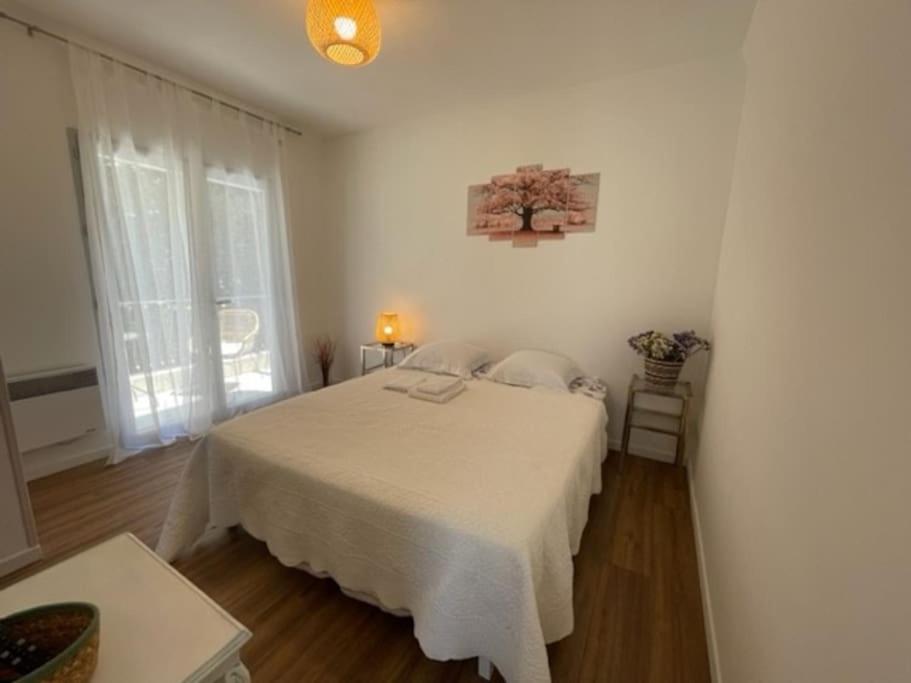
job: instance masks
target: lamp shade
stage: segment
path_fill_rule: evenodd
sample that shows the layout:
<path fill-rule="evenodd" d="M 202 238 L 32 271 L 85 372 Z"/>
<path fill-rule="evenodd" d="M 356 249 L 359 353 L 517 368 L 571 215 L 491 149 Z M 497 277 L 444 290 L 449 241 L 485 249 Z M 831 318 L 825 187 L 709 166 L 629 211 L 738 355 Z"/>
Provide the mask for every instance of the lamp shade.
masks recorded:
<path fill-rule="evenodd" d="M 376 325 L 376 337 L 377 341 L 387 344 L 393 344 L 400 339 L 400 334 L 399 321 L 397 313 L 388 312 L 384 312 L 379 314 Z"/>
<path fill-rule="evenodd" d="M 330 61 L 346 66 L 363 66 L 374 60 L 380 50 L 381 40 L 381 30 L 379 20 L 372 0 L 309 0 L 306 12 L 306 24 L 308 36 L 316 51 Z"/>

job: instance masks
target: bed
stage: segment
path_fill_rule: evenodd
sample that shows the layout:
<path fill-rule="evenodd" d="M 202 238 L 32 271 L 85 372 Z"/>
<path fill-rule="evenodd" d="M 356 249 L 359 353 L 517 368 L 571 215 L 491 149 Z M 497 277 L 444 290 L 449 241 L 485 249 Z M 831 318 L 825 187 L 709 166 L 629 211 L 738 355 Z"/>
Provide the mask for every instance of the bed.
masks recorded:
<path fill-rule="evenodd" d="M 477 657 L 491 661 L 508 681 L 550 681 L 545 644 L 566 637 L 573 630 L 572 565 L 587 520 L 589 497 L 601 491 L 601 464 L 607 450 L 607 416 L 603 402 L 582 394 L 520 388 L 483 380 L 469 380 L 466 391 L 443 406 L 382 389 L 394 374 L 413 371 L 389 369 L 275 404 L 215 427 L 196 447 L 179 482 L 157 550 L 168 561 L 192 546 L 208 528 L 240 526 L 267 544 L 270 552 L 284 564 L 331 576 L 345 591 L 399 614 L 412 614 L 416 637 L 428 658 L 441 660 Z"/>

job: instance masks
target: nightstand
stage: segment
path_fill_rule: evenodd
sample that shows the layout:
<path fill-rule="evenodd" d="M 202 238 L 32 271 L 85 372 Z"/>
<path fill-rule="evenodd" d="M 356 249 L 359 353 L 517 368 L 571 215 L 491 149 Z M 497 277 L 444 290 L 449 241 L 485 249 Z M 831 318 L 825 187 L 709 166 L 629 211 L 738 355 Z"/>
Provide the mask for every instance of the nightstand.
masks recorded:
<path fill-rule="evenodd" d="M 410 353 L 414 351 L 416 347 L 415 343 L 397 342 L 392 345 L 386 345 L 379 342 L 372 342 L 374 343 L 362 344 L 360 348 L 361 358 L 361 374 L 365 375 L 380 368 L 386 368 L 393 367 L 396 363 L 396 354 L 400 354 L 398 358 L 399 362 L 403 359 Z M 367 357 L 369 353 L 380 354 L 382 358 L 381 362 L 370 366 L 367 365 Z"/>
<path fill-rule="evenodd" d="M 682 466 L 685 456 L 686 438 L 689 403 L 692 396 L 692 388 L 690 382 L 680 382 L 668 387 L 659 387 L 649 384 L 641 375 L 635 374 L 630 383 L 622 438 L 620 470 L 623 469 L 628 452 L 631 431 L 635 429 L 676 437 L 675 465 Z M 679 411 L 666 410 L 658 407 L 647 407 L 636 404 L 639 396 L 645 397 L 656 397 L 658 402 L 664 404 L 669 403 L 679 403 Z"/>

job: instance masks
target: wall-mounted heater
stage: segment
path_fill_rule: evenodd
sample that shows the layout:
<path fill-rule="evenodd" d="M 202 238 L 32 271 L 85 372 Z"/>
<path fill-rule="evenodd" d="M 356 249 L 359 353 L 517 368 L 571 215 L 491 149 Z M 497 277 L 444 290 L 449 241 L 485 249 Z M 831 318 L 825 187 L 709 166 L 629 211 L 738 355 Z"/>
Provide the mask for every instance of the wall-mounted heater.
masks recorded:
<path fill-rule="evenodd" d="M 25 452 L 74 440 L 86 435 L 105 430 L 105 422 L 96 368 L 88 366 L 79 366 L 38 373 L 8 377 L 12 413 L 20 451 Z"/>

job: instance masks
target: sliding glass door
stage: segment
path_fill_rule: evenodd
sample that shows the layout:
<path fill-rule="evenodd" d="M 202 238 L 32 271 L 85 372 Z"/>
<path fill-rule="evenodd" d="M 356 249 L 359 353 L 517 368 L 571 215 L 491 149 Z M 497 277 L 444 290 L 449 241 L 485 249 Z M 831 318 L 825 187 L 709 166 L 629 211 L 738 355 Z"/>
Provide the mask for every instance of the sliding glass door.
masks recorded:
<path fill-rule="evenodd" d="M 206 167 L 203 204 L 197 208 L 195 228 L 189 218 L 194 209 L 184 190 L 183 170 L 152 152 L 124 152 L 99 157 L 106 187 L 114 196 L 104 203 L 118 208 L 105 217 L 107 229 L 101 240 L 104 251 L 113 256 L 107 268 L 110 286 L 105 290 L 114 315 L 99 317 L 99 335 L 113 335 L 110 346 L 116 360 L 113 371 L 121 375 L 119 401 L 121 426 L 129 444 L 201 434 L 209 422 L 221 420 L 247 408 L 272 401 L 290 392 L 286 378 L 273 376 L 283 352 L 276 323 L 277 291 L 283 286 L 276 265 L 282 255 L 274 253 L 274 219 L 270 211 L 267 182 L 248 173 Z M 76 137 L 70 137 L 78 157 Z M 77 165 L 76 184 L 82 184 Z"/>
<path fill-rule="evenodd" d="M 245 174 L 232 174 L 220 169 L 210 169 L 207 175 L 208 191 L 212 217 L 214 249 L 215 299 L 218 330 L 221 378 L 220 383 L 225 407 L 228 414 L 248 405 L 268 401 L 273 394 L 272 360 L 275 354 L 274 308 L 270 291 L 270 262 L 267 214 L 264 189 L 256 178 Z"/>
<path fill-rule="evenodd" d="M 119 154 L 101 158 L 109 187 L 116 196 L 121 209 L 109 217 L 110 224 L 119 232 L 118 257 L 113 320 L 113 347 L 127 373 L 128 396 L 121 396 L 121 405 L 131 409 L 122 416 L 136 434 L 160 431 L 167 437 L 180 436 L 187 415 L 209 407 L 198 403 L 207 399 L 203 392 L 194 391 L 200 369 L 199 320 L 194 310 L 193 281 L 184 209 L 176 184 L 167 167 L 152 155 Z"/>
<path fill-rule="evenodd" d="M 71 44 L 68 48 L 79 122 L 77 153 L 87 248 L 93 278 L 102 362 L 105 408 L 109 427 L 119 438 L 115 461 L 137 450 L 169 442 L 178 437 L 203 435 L 212 424 L 236 412 L 301 391 L 301 373 L 282 190 L 282 132 L 277 126 Z"/>

